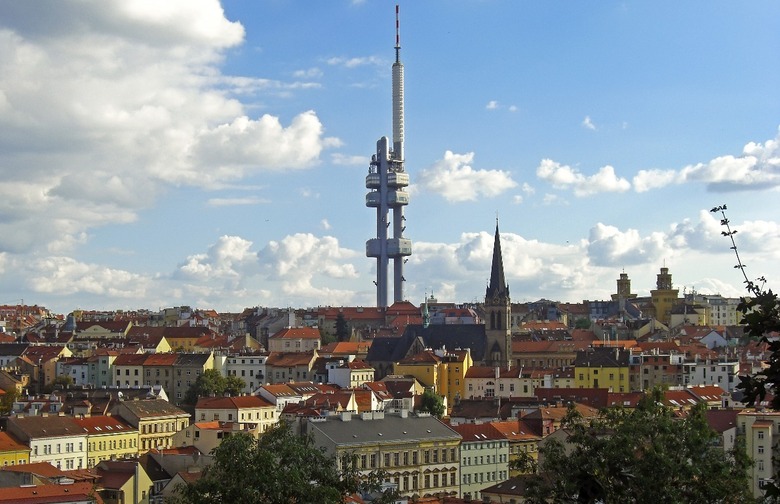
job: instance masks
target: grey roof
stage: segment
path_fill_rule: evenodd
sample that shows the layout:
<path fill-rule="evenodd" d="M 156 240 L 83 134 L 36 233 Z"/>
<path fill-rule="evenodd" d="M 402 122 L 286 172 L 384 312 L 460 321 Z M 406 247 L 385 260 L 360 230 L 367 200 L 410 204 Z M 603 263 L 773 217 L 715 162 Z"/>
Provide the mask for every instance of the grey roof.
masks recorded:
<path fill-rule="evenodd" d="M 10 430 L 22 435 L 25 441 L 37 438 L 71 436 L 87 436 L 87 431 L 78 424 L 72 417 L 62 416 L 29 416 L 27 417 L 12 417 L 8 419 Z"/>
<path fill-rule="evenodd" d="M 190 366 L 203 367 L 206 363 L 211 355 L 210 353 L 182 353 L 177 355 L 177 358 L 174 366 Z"/>
<path fill-rule="evenodd" d="M 337 446 L 372 444 L 379 442 L 392 443 L 438 439 L 436 440 L 462 439 L 458 433 L 436 418 L 429 416 L 412 416 L 405 418 L 398 416 L 386 416 L 380 419 L 363 420 L 360 415 L 352 415 L 350 421 L 344 421 L 339 418 L 329 418 L 323 422 L 308 422 L 308 430 L 314 434 L 315 440 L 325 438 Z"/>
<path fill-rule="evenodd" d="M 122 416 L 121 406 L 125 407 L 130 413 L 139 419 L 170 416 L 190 416 L 187 412 L 162 399 L 154 399 L 150 400 L 139 400 L 125 401 L 120 403 L 119 416 Z M 131 421 L 132 419 L 122 417 L 127 421 Z"/>
<path fill-rule="evenodd" d="M 0 356 L 21 356 L 27 349 L 30 346 L 29 343 L 0 343 Z"/>
<path fill-rule="evenodd" d="M 575 360 L 575 367 L 629 367 L 630 352 L 616 347 L 596 347 L 578 351 Z"/>
<path fill-rule="evenodd" d="M 409 349 L 417 338 L 421 338 L 425 346 L 434 349 L 439 349 L 445 346 L 449 350 L 470 348 L 472 359 L 476 362 L 482 361 L 485 355 L 487 340 L 484 324 L 449 324 L 424 326 L 417 324 L 409 324 L 401 337 L 382 337 L 374 339 L 365 359 L 370 363 L 380 361 L 398 362 L 405 357 Z"/>

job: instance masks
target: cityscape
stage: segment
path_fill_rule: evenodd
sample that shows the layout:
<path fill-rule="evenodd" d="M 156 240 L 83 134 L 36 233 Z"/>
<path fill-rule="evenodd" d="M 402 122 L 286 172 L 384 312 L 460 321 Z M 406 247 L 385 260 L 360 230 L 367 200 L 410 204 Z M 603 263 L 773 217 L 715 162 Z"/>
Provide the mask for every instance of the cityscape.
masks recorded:
<path fill-rule="evenodd" d="M 743 300 L 778 279 L 779 226 L 773 219 L 780 144 L 777 101 L 764 99 L 780 75 L 774 68 L 760 85 L 738 76 L 713 80 L 720 65 L 776 54 L 777 33 L 768 22 L 779 7 L 763 1 L 733 17 L 681 8 L 678 19 L 697 19 L 709 43 L 732 50 L 690 55 L 691 35 L 654 27 L 647 48 L 637 34 L 652 25 L 647 8 L 633 2 L 560 12 L 558 7 L 399 4 L 392 10 L 357 0 L 307 9 L 266 2 L 250 7 L 233 0 L 202 0 L 155 7 L 131 2 L 61 2 L 46 13 L 28 5 L 0 5 L 0 169 L 4 182 L 0 194 L 0 502 L 157 503 L 251 501 L 219 493 L 243 483 L 217 479 L 236 438 L 271 443 L 287 434 L 308 443 L 344 483 L 334 503 L 557 502 L 552 466 L 556 454 L 580 451 L 578 427 L 600 425 L 597 438 L 619 437 L 609 413 L 637 415 L 654 411 L 677 426 L 706 425 L 706 457 L 685 467 L 720 463 L 735 475 L 730 489 L 709 490 L 735 502 L 762 500 L 780 468 L 774 456 L 780 421 L 772 393 L 753 402 L 739 382 L 765 372 L 776 359 L 772 327 L 755 336 Z M 571 501 L 609 502 L 607 486 L 585 479 Z M 750 44 L 720 26 L 728 19 L 736 33 L 753 21 Z M 304 477 L 297 491 L 329 490 L 326 484 Z M 257 472 L 269 475 L 282 455 L 275 454 Z M 680 53 L 661 56 L 673 41 L 687 41 Z M 708 79 L 703 91 L 688 89 L 698 73 Z M 638 60 L 655 63 L 656 72 L 635 66 Z M 692 489 L 704 480 L 690 475 Z"/>

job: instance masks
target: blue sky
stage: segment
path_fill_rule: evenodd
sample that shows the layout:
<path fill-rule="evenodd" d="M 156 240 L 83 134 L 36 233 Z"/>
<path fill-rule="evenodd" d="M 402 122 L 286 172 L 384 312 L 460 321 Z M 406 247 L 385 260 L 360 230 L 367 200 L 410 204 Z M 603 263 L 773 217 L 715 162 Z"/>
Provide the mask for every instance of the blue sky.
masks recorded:
<path fill-rule="evenodd" d="M 64 314 L 74 309 L 131 309 L 186 305 L 232 312 L 250 306 L 374 305 L 375 262 L 364 256 L 365 241 L 373 235 L 375 212 L 365 207 L 365 175 L 379 136 L 391 136 L 391 68 L 395 35 L 394 2 L 366 1 L 100 1 L 0 2 L 0 304 L 38 303 Z M 631 277 L 633 292 L 647 296 L 662 265 L 669 267 L 677 288 L 737 297 L 745 291 L 712 206 L 726 204 L 750 276 L 765 276 L 775 289 L 780 281 L 780 233 L 777 192 L 780 181 L 780 35 L 778 2 L 590 2 L 438 1 L 400 2 L 402 59 L 405 66 L 406 166 L 412 181 L 406 233 L 415 249 L 406 267 L 406 296 L 417 305 L 431 292 L 441 301 L 470 302 L 484 297 L 496 216 L 500 218 L 505 264 L 513 301 L 607 299 L 623 270 Z"/>

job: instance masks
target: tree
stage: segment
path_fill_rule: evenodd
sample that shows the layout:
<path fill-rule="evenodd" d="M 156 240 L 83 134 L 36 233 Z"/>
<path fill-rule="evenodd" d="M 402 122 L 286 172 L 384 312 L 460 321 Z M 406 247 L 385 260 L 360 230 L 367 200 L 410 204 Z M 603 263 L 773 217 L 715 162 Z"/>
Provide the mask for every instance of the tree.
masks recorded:
<path fill-rule="evenodd" d="M 776 294 L 770 289 L 765 288 L 766 280 L 763 276 L 754 281 L 749 279 L 746 270 L 746 266 L 742 261 L 739 254 L 734 236 L 738 232 L 730 228 L 730 222 L 725 216 L 726 204 L 710 209 L 714 213 L 721 212 L 721 224 L 726 230 L 721 233 L 730 239 L 737 261 L 734 269 L 740 269 L 748 295 L 740 298 L 737 310 L 744 315 L 740 323 L 746 325 L 746 334 L 768 345 L 771 354 L 768 367 L 754 375 L 740 376 L 740 382 L 737 387 L 745 392 L 747 405 L 753 405 L 757 400 L 762 402 L 769 390 L 773 395 L 771 407 L 776 410 L 780 409 L 780 340 L 768 340 L 767 335 L 771 333 L 780 331 L 780 305 Z"/>
<path fill-rule="evenodd" d="M 72 377 L 68 375 L 58 375 L 52 382 L 48 384 L 44 387 L 44 392 L 48 394 L 52 392 L 57 389 L 64 389 L 74 384 L 74 381 Z"/>
<path fill-rule="evenodd" d="M 246 384 L 241 378 L 232 376 L 225 378 L 217 369 L 210 369 L 204 371 L 190 387 L 185 394 L 185 404 L 196 404 L 199 397 L 221 396 L 228 392 L 232 395 L 239 395 L 244 388 Z"/>
<path fill-rule="evenodd" d="M 354 461 L 347 461 L 345 470 L 339 471 L 333 458 L 328 457 L 323 450 L 313 445 L 312 437 L 296 435 L 287 423 L 283 422 L 257 439 L 247 434 L 235 434 L 228 437 L 212 452 L 214 459 L 212 464 L 197 481 L 177 487 L 177 503 L 200 504 L 235 503 L 323 503 L 342 504 L 346 496 L 362 491 L 377 490 L 384 475 L 378 472 L 373 472 L 367 481 L 359 477 Z M 395 492 L 389 492 L 384 496 L 389 503 L 397 496 Z"/>
<path fill-rule="evenodd" d="M 440 419 L 445 414 L 445 409 L 442 397 L 435 393 L 432 388 L 427 388 L 422 395 L 420 404 L 418 411 L 430 414 Z"/>
<path fill-rule="evenodd" d="M 16 388 L 17 387 L 10 387 L 0 398 L 0 415 L 5 416 L 10 414 L 13 409 L 13 404 L 20 396 L 20 394 Z"/>
<path fill-rule="evenodd" d="M 714 444 L 717 434 L 708 427 L 704 404 L 696 406 L 684 418 L 677 418 L 672 410 L 661 403 L 663 391 L 656 389 L 645 397 L 635 409 L 615 408 L 605 409 L 594 419 L 586 421 L 572 414 L 566 419 L 563 427 L 569 435 L 565 443 L 551 438 L 539 450 L 539 464 L 535 467 L 538 476 L 528 480 L 527 495 L 530 502 L 593 503 L 600 502 L 611 503 L 626 502 L 656 504 L 663 502 L 687 503 L 712 502 L 744 503 L 753 502 L 747 469 L 751 466 L 742 446 L 728 453 Z"/>
<path fill-rule="evenodd" d="M 350 333 L 349 326 L 343 314 L 339 313 L 336 318 L 335 323 L 335 327 L 336 337 L 337 341 L 341 342 L 350 340 Z"/>

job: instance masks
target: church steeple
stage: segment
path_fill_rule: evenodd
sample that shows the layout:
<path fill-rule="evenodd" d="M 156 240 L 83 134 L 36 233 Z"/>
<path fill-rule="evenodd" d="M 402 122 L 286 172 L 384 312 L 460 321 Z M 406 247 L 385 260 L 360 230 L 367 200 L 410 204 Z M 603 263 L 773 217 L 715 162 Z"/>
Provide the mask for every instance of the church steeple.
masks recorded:
<path fill-rule="evenodd" d="M 509 288 L 505 280 L 498 222 L 498 219 L 496 222 L 490 280 L 486 292 L 486 300 L 499 299 L 509 299 Z"/>
<path fill-rule="evenodd" d="M 511 313 L 511 303 L 508 286 L 505 278 L 498 223 L 497 219 L 496 224 L 490 280 L 486 290 L 485 305 L 485 329 L 488 355 L 486 355 L 484 364 L 507 369 L 511 368 L 512 360 Z"/>

